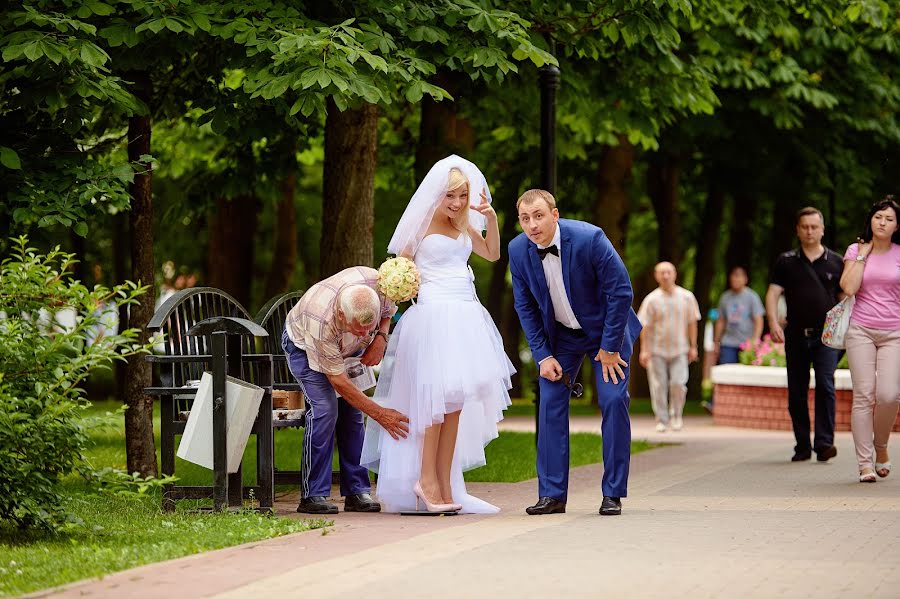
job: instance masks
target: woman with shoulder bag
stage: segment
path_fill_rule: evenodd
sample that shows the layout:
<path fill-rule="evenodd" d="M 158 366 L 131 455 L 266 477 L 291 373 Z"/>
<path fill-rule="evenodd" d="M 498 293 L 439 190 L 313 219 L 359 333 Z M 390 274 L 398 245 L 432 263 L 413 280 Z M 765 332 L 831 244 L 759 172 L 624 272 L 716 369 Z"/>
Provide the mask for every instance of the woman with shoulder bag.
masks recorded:
<path fill-rule="evenodd" d="M 844 256 L 845 266 L 840 283 L 845 294 L 856 296 L 846 336 L 846 347 L 853 384 L 852 430 L 859 468 L 859 482 L 873 482 L 890 474 L 891 466 L 888 450 L 888 442 L 900 405 L 900 223 L 900 204 L 890 195 L 874 204 L 867 218 L 864 231 L 858 242 L 849 246 Z"/>

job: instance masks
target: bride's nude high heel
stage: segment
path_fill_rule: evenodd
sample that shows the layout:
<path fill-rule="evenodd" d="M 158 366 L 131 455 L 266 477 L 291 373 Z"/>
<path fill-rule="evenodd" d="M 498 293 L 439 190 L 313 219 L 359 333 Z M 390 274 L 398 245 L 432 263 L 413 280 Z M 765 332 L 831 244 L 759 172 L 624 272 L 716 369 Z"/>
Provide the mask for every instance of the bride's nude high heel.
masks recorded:
<path fill-rule="evenodd" d="M 421 486 L 420 482 L 417 481 L 414 486 L 413 490 L 416 497 L 416 510 L 419 511 L 419 500 L 421 499 L 425 506 L 426 511 L 431 512 L 452 512 L 457 511 L 463 506 L 455 507 L 459 504 L 453 504 L 433 503 L 428 500 Z"/>

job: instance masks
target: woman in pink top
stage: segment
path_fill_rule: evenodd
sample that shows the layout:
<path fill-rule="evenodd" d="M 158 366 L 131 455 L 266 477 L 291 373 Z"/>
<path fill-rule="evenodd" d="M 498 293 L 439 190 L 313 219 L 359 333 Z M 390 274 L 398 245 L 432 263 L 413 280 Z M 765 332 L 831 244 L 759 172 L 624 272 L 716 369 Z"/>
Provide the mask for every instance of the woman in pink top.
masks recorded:
<path fill-rule="evenodd" d="M 859 467 L 859 482 L 875 482 L 877 477 L 888 477 L 891 467 L 888 452 L 888 440 L 900 406 L 900 223 L 900 207 L 893 196 L 887 196 L 872 207 L 863 234 L 858 242 L 849 246 L 844 256 L 845 266 L 840 283 L 845 293 L 856 297 L 846 338 L 846 347 L 853 384 L 852 430 Z"/>

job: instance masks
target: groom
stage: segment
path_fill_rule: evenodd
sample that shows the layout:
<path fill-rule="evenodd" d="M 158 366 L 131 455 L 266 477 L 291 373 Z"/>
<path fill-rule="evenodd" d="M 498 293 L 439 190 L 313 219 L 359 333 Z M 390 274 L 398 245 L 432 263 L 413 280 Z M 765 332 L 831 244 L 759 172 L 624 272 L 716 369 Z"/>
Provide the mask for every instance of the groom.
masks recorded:
<path fill-rule="evenodd" d="M 540 396 L 537 468 L 539 480 L 539 502 L 525 510 L 530 515 L 564 513 L 567 497 L 569 458 L 569 406 L 570 388 L 586 355 L 601 366 L 595 369 L 602 420 L 604 474 L 602 481 L 603 500 L 599 511 L 600 515 L 620 515 L 622 498 L 627 495 L 631 434 L 629 413 L 628 366 L 634 342 L 641 330 L 641 325 L 631 307 L 633 295 L 630 279 L 622 261 L 601 229 L 585 222 L 560 219 L 554 197 L 548 191 L 533 189 L 524 193 L 517 202 L 518 219 L 524 231 L 509 244 L 509 256 L 516 310 L 535 360 L 540 366 Z"/>

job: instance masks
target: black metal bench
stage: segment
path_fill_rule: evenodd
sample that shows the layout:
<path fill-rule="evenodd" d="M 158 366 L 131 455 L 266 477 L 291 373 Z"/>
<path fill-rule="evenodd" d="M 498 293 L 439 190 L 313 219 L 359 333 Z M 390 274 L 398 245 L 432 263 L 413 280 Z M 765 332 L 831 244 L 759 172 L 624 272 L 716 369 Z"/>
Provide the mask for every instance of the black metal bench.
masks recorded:
<path fill-rule="evenodd" d="M 290 371 L 281 343 L 285 320 L 290 311 L 303 295 L 304 291 L 295 291 L 271 298 L 260 310 L 254 321 L 268 332 L 268 336 L 257 340 L 259 353 L 272 353 L 273 361 L 273 390 L 303 391 Z M 274 413 L 273 426 L 276 431 L 284 429 L 304 427 L 305 412 L 285 411 L 275 409 Z M 275 469 L 275 484 L 300 485 L 301 481 L 299 470 L 289 471 Z"/>
<path fill-rule="evenodd" d="M 151 336 L 162 334 L 162 353 L 145 357 L 153 366 L 151 387 L 145 388 L 145 393 L 160 398 L 161 426 L 160 441 L 161 471 L 163 475 L 175 475 L 176 437 L 184 432 L 186 420 L 196 389 L 189 386 L 189 381 L 199 380 L 204 372 L 212 367 L 211 335 L 188 336 L 187 332 L 200 322 L 214 317 L 232 317 L 250 320 L 249 314 L 236 300 L 226 293 L 215 288 L 199 287 L 176 292 L 159 307 L 148 325 Z M 253 493 L 261 508 L 272 509 L 274 497 L 274 448 L 273 444 L 271 352 L 254 353 L 255 343 L 252 337 L 240 337 L 241 362 L 229 365 L 229 374 L 262 387 L 266 389 L 251 434 L 255 434 L 257 447 L 257 487 L 243 487 L 241 470 L 229 475 L 229 505 L 239 505 Z M 163 496 L 163 510 L 174 511 L 176 499 L 204 499 L 213 497 L 213 486 L 192 486 L 166 485 Z"/>

